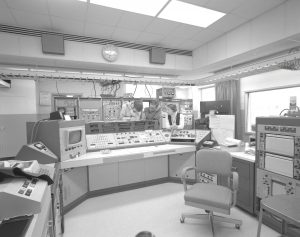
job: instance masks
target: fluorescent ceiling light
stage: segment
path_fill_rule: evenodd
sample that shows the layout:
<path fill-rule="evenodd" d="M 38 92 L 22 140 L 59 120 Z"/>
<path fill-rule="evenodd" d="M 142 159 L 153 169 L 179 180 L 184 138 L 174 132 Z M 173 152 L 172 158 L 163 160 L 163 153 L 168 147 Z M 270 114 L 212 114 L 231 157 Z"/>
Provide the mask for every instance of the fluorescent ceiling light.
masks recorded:
<path fill-rule="evenodd" d="M 151 79 L 160 79 L 160 77 L 158 76 L 145 75 L 144 78 Z"/>
<path fill-rule="evenodd" d="M 78 0 L 76 1 L 87 2 L 87 0 L 86 0 Z"/>
<path fill-rule="evenodd" d="M 158 17 L 161 18 L 169 20 L 187 24 L 205 28 L 207 27 L 225 15 L 224 13 L 212 10 L 191 4 L 175 0 L 172 0 L 159 15 Z"/>
<path fill-rule="evenodd" d="M 111 73 L 105 73 L 106 76 L 115 76 L 119 77 L 123 76 L 123 74 Z"/>
<path fill-rule="evenodd" d="M 23 71 L 27 71 L 30 69 L 26 68 L 15 68 L 9 67 L 11 68 L 7 68 L 5 69 L 10 70 Z"/>
<path fill-rule="evenodd" d="M 57 72 L 55 70 L 41 69 L 30 69 L 30 71 L 35 72 L 45 72 L 52 73 Z"/>
<path fill-rule="evenodd" d="M 121 10 L 147 15 L 152 16 L 156 16 L 168 1 L 169 0 L 90 0 L 90 3 L 99 5 L 107 7 L 114 8 Z"/>
<path fill-rule="evenodd" d="M 174 77 L 172 77 L 162 76 L 161 79 L 166 79 L 167 80 L 174 79 Z"/>
<path fill-rule="evenodd" d="M 80 73 L 77 71 L 59 71 L 57 72 L 62 73 L 73 74 Z"/>
<path fill-rule="evenodd" d="M 103 75 L 103 73 L 91 72 L 82 72 L 83 75 Z"/>
<path fill-rule="evenodd" d="M 142 75 L 132 74 L 125 74 L 126 77 L 135 78 L 142 78 L 143 76 Z"/>

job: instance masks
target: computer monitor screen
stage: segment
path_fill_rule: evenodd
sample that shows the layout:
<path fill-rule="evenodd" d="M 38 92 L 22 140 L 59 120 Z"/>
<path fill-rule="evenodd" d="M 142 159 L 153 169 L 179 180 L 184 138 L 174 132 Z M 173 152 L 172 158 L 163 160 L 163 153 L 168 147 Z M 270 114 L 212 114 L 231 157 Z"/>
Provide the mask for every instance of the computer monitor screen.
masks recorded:
<path fill-rule="evenodd" d="M 224 100 L 220 101 L 204 101 L 200 102 L 200 111 L 201 115 L 210 114 L 208 113 L 212 110 L 215 110 L 215 113 L 218 114 L 230 114 L 230 101 L 228 100 Z"/>

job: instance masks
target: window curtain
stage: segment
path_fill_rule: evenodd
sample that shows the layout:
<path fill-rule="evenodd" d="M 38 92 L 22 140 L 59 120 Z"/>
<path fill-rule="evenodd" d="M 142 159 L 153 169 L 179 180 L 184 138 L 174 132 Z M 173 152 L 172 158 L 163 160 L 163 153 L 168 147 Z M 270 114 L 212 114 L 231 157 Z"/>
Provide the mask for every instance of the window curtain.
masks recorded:
<path fill-rule="evenodd" d="M 215 90 L 216 88 L 216 100 L 229 100 L 230 102 L 230 111 L 232 115 L 235 115 L 235 137 L 241 139 L 240 129 L 241 121 L 240 100 L 240 81 L 238 80 L 228 80 L 230 81 L 225 81 L 216 83 Z"/>

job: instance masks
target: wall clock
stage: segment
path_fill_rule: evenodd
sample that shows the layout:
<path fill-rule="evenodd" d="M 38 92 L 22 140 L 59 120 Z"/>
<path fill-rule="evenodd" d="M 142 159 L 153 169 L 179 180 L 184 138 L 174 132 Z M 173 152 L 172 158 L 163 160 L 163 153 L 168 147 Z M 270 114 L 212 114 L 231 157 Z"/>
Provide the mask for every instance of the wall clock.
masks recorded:
<path fill-rule="evenodd" d="M 110 62 L 113 62 L 117 60 L 119 53 L 118 48 L 116 46 L 109 44 L 102 46 L 102 55 L 104 59 Z"/>

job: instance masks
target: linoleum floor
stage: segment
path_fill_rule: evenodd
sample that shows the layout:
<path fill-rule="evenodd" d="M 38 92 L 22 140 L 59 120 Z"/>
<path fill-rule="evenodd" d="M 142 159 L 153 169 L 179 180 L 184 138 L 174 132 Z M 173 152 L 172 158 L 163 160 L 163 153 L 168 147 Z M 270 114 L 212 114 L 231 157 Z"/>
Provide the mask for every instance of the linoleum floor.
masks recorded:
<path fill-rule="evenodd" d="M 184 205 L 183 195 L 184 193 L 182 184 L 168 183 L 147 187 L 88 199 L 65 215 L 65 230 L 64 237 L 133 237 L 139 232 L 145 230 L 150 231 L 157 237 L 202 237 L 212 236 L 209 220 L 205 221 L 186 219 L 185 223 L 181 224 L 179 220 L 181 212 L 204 212 L 195 208 Z M 215 223 L 215 237 L 252 237 L 256 236 L 258 220 L 254 217 L 236 207 L 232 209 L 231 216 L 233 218 L 241 219 L 243 223 L 240 230 L 235 229 L 232 225 Z M 281 235 L 263 224 L 261 235 L 263 237 L 277 237 Z"/>

